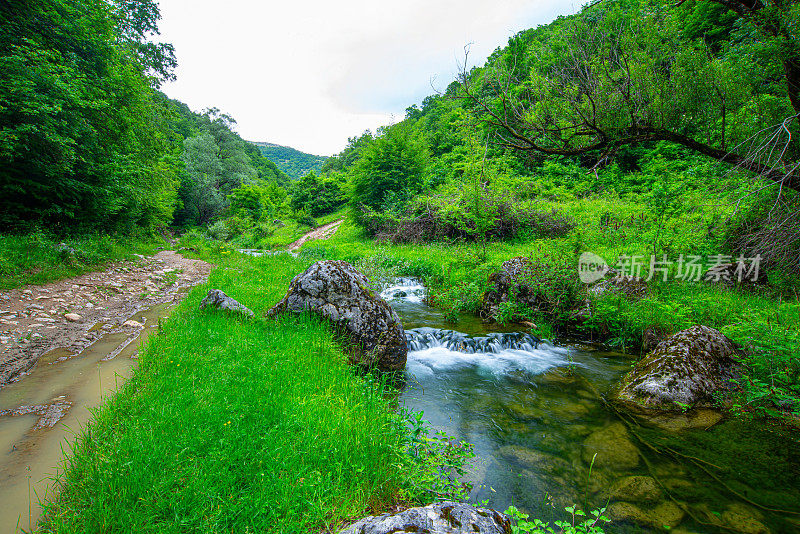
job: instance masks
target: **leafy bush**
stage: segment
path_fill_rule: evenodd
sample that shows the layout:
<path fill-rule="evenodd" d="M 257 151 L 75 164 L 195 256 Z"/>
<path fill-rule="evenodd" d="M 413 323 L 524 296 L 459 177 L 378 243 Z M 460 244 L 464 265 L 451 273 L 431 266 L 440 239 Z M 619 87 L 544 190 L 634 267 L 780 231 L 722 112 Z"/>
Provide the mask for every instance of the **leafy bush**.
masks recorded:
<path fill-rule="evenodd" d="M 248 220 L 235 216 L 226 219 L 220 220 L 211 225 L 208 229 L 209 234 L 214 238 L 223 241 L 229 241 L 236 237 L 241 235 L 251 224 Z"/>

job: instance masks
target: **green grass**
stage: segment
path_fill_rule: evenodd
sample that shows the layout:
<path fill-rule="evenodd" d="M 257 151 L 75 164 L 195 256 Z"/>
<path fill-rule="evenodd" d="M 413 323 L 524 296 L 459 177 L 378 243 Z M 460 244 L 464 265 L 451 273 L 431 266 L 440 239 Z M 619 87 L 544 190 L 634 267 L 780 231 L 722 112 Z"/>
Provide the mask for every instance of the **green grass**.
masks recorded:
<path fill-rule="evenodd" d="M 107 262 L 133 258 L 133 254 L 149 255 L 155 253 L 157 245 L 164 245 L 163 240 L 151 237 L 130 237 L 103 235 L 90 235 L 77 238 L 58 239 L 39 232 L 25 235 L 0 235 L 0 289 L 11 289 L 28 284 L 42 284 L 99 269 Z M 61 242 L 75 250 L 73 255 L 61 251 L 59 246 Z"/>
<path fill-rule="evenodd" d="M 96 419 L 78 439 L 75 454 L 68 462 L 59 501 L 48 506 L 43 532 L 310 532 L 338 527 L 343 520 L 415 495 L 413 484 L 417 471 L 406 452 L 406 425 L 393 411 L 378 382 L 360 377 L 348 366 L 328 327 L 312 317 L 287 315 L 275 320 L 262 319 L 262 314 L 284 294 L 292 277 L 309 263 L 285 255 L 253 259 L 216 245 L 217 254 L 204 256 L 217 264 L 206 287 L 195 288 L 143 350 L 135 376 L 96 415 Z M 255 319 L 245 319 L 215 311 L 198 311 L 198 304 L 208 287 L 219 288 L 255 311 Z"/>
<path fill-rule="evenodd" d="M 257 243 L 258 247 L 269 250 L 284 249 L 301 237 L 314 229 L 306 225 L 303 225 L 294 220 L 286 219 L 284 227 L 276 229 L 272 235 L 260 239 Z M 333 222 L 344 217 L 346 213 L 346 208 L 338 211 L 315 219 L 318 226 L 322 226 Z"/>

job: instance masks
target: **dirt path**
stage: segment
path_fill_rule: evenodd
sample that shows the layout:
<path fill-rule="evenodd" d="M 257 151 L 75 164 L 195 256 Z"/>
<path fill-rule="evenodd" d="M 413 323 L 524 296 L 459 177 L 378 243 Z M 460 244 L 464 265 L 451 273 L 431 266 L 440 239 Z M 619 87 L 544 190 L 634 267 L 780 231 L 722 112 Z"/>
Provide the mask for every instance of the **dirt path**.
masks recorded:
<path fill-rule="evenodd" d="M 132 321 L 134 314 L 157 305 L 178 300 L 184 289 L 202 282 L 207 278 L 211 266 L 204 261 L 187 259 L 172 251 L 164 251 L 150 257 L 115 263 L 105 270 L 40 286 L 33 286 L 0 292 L 0 388 L 23 377 L 31 371 L 42 356 L 57 349 L 63 349 L 66 358 L 76 355 L 106 334 L 118 332 L 127 333 L 132 340 L 145 326 L 139 321 Z"/>
<path fill-rule="evenodd" d="M 318 239 L 327 239 L 334 235 L 338 228 L 342 224 L 343 219 L 339 220 L 320 227 L 309 232 L 296 241 L 289 245 L 288 249 L 290 252 L 298 250 L 305 242 Z"/>

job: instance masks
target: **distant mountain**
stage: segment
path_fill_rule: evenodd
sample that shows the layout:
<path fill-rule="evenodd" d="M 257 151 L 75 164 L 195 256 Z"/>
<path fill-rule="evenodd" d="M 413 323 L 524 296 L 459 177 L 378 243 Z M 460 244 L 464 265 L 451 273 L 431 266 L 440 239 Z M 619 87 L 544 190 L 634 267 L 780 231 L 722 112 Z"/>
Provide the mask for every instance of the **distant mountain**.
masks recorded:
<path fill-rule="evenodd" d="M 251 141 L 251 143 L 257 146 L 265 157 L 275 163 L 278 168 L 293 179 L 298 179 L 306 175 L 309 171 L 319 172 L 327 157 L 305 153 L 293 148 L 266 142 Z"/>

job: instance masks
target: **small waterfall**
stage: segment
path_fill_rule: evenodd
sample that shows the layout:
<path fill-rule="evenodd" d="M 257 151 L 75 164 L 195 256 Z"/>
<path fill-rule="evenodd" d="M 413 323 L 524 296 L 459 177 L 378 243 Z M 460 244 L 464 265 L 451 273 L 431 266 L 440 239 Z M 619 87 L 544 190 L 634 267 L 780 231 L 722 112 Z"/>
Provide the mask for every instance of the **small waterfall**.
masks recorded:
<path fill-rule="evenodd" d="M 381 291 L 380 296 L 388 302 L 397 301 L 403 301 L 414 304 L 419 304 L 423 302 L 425 297 L 425 287 L 419 280 L 412 278 L 396 278 L 393 282 Z"/>
<path fill-rule="evenodd" d="M 546 341 L 526 333 L 493 333 L 479 337 L 472 337 L 457 331 L 428 328 L 406 329 L 406 337 L 409 351 L 408 356 L 407 371 L 419 380 L 440 376 L 445 377 L 458 368 L 473 368 L 480 373 L 500 376 L 516 372 L 539 374 L 552 368 L 569 364 L 571 349 L 553 346 Z"/>
<path fill-rule="evenodd" d="M 482 337 L 471 337 L 459 332 L 451 330 L 442 330 L 430 328 L 419 328 L 406 331 L 406 339 L 409 351 L 420 351 L 435 347 L 442 347 L 451 351 L 469 354 L 481 353 L 488 354 L 497 354 L 503 351 L 512 350 L 531 352 L 539 348 L 540 344 L 548 344 L 534 335 L 520 332 L 512 333 L 492 333 Z"/>

